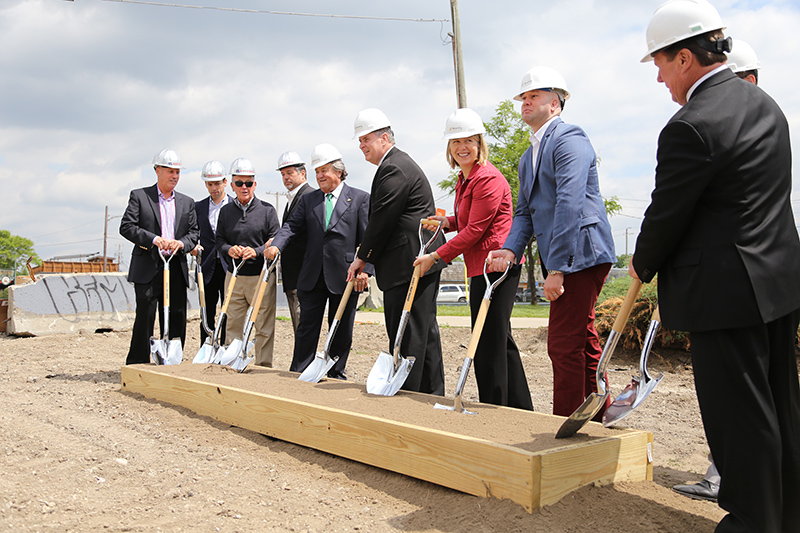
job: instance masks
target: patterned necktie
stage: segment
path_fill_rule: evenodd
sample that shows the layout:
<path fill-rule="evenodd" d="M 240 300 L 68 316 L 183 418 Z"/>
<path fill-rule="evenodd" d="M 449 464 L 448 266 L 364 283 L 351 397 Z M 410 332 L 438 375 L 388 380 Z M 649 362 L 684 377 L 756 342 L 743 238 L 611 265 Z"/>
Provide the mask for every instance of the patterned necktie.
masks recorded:
<path fill-rule="evenodd" d="M 333 193 L 326 193 L 325 217 L 325 230 L 327 231 L 328 229 L 333 210 Z"/>

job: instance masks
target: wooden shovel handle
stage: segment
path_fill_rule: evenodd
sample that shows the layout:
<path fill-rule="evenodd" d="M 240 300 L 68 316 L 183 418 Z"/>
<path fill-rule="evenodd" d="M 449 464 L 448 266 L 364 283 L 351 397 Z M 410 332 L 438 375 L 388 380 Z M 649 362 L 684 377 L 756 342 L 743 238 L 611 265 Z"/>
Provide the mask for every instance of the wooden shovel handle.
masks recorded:
<path fill-rule="evenodd" d="M 355 278 L 348 282 L 346 286 L 338 307 L 334 317 L 334 320 L 340 321 L 348 302 L 353 289 Z"/>
<path fill-rule="evenodd" d="M 422 219 L 421 218 L 420 223 L 424 225 L 441 225 L 442 223 L 441 221 L 433 219 L 429 219 L 425 218 L 427 219 Z"/>
<path fill-rule="evenodd" d="M 657 322 L 661 323 L 660 316 L 659 306 L 657 305 L 653 313 L 651 320 Z"/>
<path fill-rule="evenodd" d="M 618 313 L 612 329 L 619 334 L 623 331 L 628 318 L 642 286 L 642 281 L 635 279 L 633 279 L 623 302 Z"/>
<path fill-rule="evenodd" d="M 486 318 L 491 300 L 484 298 L 481 303 L 472 332 L 466 357 L 470 359 L 474 359 Z"/>
<path fill-rule="evenodd" d="M 198 285 L 199 297 L 199 301 L 201 308 L 205 308 L 205 303 L 204 280 L 202 270 L 202 249 L 198 250 L 197 260 L 195 264 Z"/>
<path fill-rule="evenodd" d="M 228 283 L 228 287 L 222 307 L 219 314 L 223 314 L 227 313 L 228 306 L 230 301 L 237 278 L 237 276 L 233 275 Z"/>
<path fill-rule="evenodd" d="M 421 266 L 417 265 L 414 269 L 413 274 L 409 286 L 405 302 L 403 307 L 403 311 L 410 311 L 414 300 L 415 294 L 417 288 L 421 273 Z"/>
<path fill-rule="evenodd" d="M 164 307 L 170 307 L 170 289 L 169 278 L 170 274 L 168 268 L 164 268 L 163 273 L 163 303 Z"/>

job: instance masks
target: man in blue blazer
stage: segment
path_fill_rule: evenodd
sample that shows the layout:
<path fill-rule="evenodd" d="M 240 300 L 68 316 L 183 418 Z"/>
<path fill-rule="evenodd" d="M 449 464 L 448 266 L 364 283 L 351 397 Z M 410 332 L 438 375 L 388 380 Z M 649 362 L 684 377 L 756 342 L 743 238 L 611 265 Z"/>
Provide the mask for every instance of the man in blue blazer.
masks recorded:
<path fill-rule="evenodd" d="M 492 270 L 505 270 L 507 263 L 521 259 L 526 247 L 535 234 L 545 279 L 544 295 L 551 303 L 548 333 L 548 352 L 554 371 L 553 413 L 564 417 L 572 414 L 590 393 L 597 391 L 596 370 L 602 352 L 594 323 L 595 303 L 612 263 L 616 260 L 611 230 L 599 190 L 595 152 L 587 136 L 580 127 L 563 122 L 560 117 L 565 102 L 570 96 L 563 77 L 552 68 L 540 66 L 532 69 L 524 76 L 520 92 L 514 99 L 522 101 L 522 118 L 532 128 L 531 145 L 519 162 L 519 189 L 517 205 L 512 228 L 502 250 L 491 252 Z M 604 409 L 595 418 L 600 419 Z"/>
<path fill-rule="evenodd" d="M 319 189 L 305 194 L 273 240 L 265 255 L 273 259 L 279 250 L 284 250 L 294 238 L 304 233 L 307 237 L 307 244 L 297 283 L 298 297 L 300 301 L 300 319 L 295 338 L 294 352 L 290 370 L 302 372 L 314 359 L 320 334 L 324 311 L 327 303 L 329 328 L 341 300 L 346 284 L 348 269 L 367 226 L 370 194 L 344 184 L 347 172 L 339 151 L 329 143 L 315 146 L 312 156 L 311 166 L 316 172 Z M 340 358 L 327 374 L 330 378 L 346 379 L 345 368 L 351 345 L 357 296 L 351 295 L 331 344 L 330 356 Z M 367 286 L 367 279 L 372 270 L 371 265 L 355 278 L 354 291 L 363 291 Z"/>
<path fill-rule="evenodd" d="M 200 240 L 199 245 L 203 250 L 201 267 L 204 283 L 205 302 L 208 326 L 214 331 L 217 304 L 224 300 L 225 280 L 229 257 L 217 250 L 215 240 L 216 226 L 221 208 L 234 199 L 225 193 L 225 188 L 227 184 L 227 175 L 224 167 L 220 161 L 209 161 L 202 167 L 201 178 L 209 192 L 208 197 L 196 203 L 195 207 L 200 231 Z M 201 324 L 200 328 L 201 344 L 205 341 L 207 335 Z M 221 344 L 225 344 L 225 332 L 223 327 L 220 337 Z M 197 256 L 198 249 L 196 247 L 191 254 Z"/>
<path fill-rule="evenodd" d="M 134 244 L 127 280 L 134 283 L 136 299 L 136 312 L 129 351 L 126 360 L 126 364 L 148 363 L 150 359 L 149 340 L 153 336 L 155 316 L 158 312 L 162 331 L 165 319 L 169 319 L 169 330 L 173 338 L 179 337 L 184 344 L 186 325 L 186 289 L 190 280 L 185 253 L 193 249 L 198 241 L 199 232 L 193 199 L 174 190 L 180 178 L 181 159 L 173 150 L 165 149 L 154 156 L 153 165 L 158 179 L 155 185 L 131 191 L 129 201 L 120 223 L 120 234 Z M 158 254 L 158 250 L 174 256 L 170 264 L 170 317 L 163 316 L 163 274 L 163 262 Z"/>

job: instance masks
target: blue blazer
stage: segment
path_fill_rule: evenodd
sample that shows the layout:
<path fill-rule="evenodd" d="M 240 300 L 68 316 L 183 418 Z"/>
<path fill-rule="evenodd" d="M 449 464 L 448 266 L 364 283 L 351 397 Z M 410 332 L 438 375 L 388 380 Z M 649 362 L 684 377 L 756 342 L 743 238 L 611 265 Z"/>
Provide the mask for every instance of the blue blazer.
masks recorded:
<path fill-rule="evenodd" d="M 302 196 L 298 204 L 272 241 L 272 245 L 283 251 L 290 241 L 305 230 L 307 242 L 297 284 L 297 290 L 313 291 L 322 273 L 329 292 L 342 295 L 346 284 L 347 272 L 351 262 L 355 259 L 355 252 L 363 237 L 367 225 L 369 212 L 369 194 L 344 183 L 333 212 L 328 229 L 324 230 L 325 208 L 325 194 L 318 188 Z M 371 275 L 375 270 L 369 263 L 363 270 Z"/>
<path fill-rule="evenodd" d="M 557 118 L 548 126 L 539 148 L 536 169 L 532 169 L 532 148 L 528 148 L 519 162 L 519 190 L 516 209 L 511 231 L 503 247 L 514 252 L 519 261 L 525 249 L 534 231 L 541 259 L 546 269 L 562 271 L 566 274 L 577 272 L 599 264 L 616 262 L 616 258 L 611 229 L 599 189 L 595 152 L 586 134 L 580 127 L 568 124 Z"/>

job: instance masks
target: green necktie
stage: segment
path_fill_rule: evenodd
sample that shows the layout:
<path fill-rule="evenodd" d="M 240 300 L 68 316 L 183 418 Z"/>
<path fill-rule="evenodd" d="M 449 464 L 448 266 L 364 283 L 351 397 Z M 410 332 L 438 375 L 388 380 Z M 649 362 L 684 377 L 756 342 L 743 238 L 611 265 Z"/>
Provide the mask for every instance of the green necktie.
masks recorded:
<path fill-rule="evenodd" d="M 325 230 L 327 231 L 333 211 L 333 193 L 326 193 L 325 216 Z"/>

